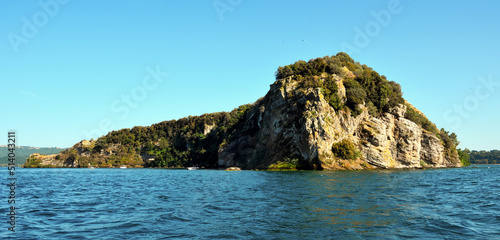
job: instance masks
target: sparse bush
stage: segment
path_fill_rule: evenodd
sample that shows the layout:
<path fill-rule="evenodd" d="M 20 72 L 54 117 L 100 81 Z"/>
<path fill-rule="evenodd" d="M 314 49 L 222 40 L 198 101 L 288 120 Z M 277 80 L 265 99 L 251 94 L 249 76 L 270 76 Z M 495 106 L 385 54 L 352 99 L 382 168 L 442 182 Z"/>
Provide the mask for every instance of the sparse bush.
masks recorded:
<path fill-rule="evenodd" d="M 427 164 L 422 160 L 420 160 L 420 163 L 421 167 L 426 168 L 427 166 Z"/>
<path fill-rule="evenodd" d="M 435 133 L 437 136 L 439 133 L 439 131 L 433 123 L 428 120 L 425 116 L 418 112 L 414 110 L 412 106 L 408 104 L 407 105 L 407 109 L 405 114 L 405 118 L 410 120 L 411 121 L 412 121 L 426 130 Z"/>
<path fill-rule="evenodd" d="M 278 161 L 277 163 L 269 165 L 268 169 L 273 170 L 297 170 L 299 164 L 299 160 L 296 158 L 291 158 L 293 159 L 287 158 L 286 158 L 282 161 Z"/>
<path fill-rule="evenodd" d="M 347 139 L 343 139 L 343 140 L 339 142 L 332 145 L 332 152 L 334 156 L 341 159 L 345 159 L 354 160 L 361 156 L 361 154 L 357 147 L 356 147 L 354 143 Z"/>

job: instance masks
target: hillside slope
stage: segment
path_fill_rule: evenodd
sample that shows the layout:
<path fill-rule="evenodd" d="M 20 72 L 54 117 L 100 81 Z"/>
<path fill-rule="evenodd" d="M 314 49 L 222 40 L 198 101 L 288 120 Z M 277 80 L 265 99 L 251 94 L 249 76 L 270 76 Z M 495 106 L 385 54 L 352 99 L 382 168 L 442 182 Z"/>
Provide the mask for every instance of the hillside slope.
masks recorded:
<path fill-rule="evenodd" d="M 24 164 L 26 160 L 30 155 L 34 153 L 47 154 L 55 154 L 59 153 L 63 150 L 65 149 L 61 148 L 55 148 L 57 147 L 49 148 L 43 148 L 24 146 L 18 146 L 17 145 L 15 155 L 16 153 L 16 165 L 20 166 Z M 0 146 L 0 166 L 5 166 L 9 163 L 8 159 L 8 155 L 9 151 L 7 146 Z"/>
<path fill-rule="evenodd" d="M 183 167 L 195 165 L 212 168 L 236 166 L 245 169 L 345 169 L 455 167 L 462 166 L 456 147 L 458 143 L 455 135 L 438 129 L 418 110 L 403 99 L 400 85 L 385 78 L 367 66 L 354 62 L 345 52 L 335 55 L 295 63 L 278 69 L 275 81 L 266 95 L 254 103 L 241 106 L 230 112 L 215 113 L 163 122 L 147 127 L 137 127 L 112 132 L 96 140 L 83 141 L 57 155 L 48 156 L 32 155 L 26 162 L 25 167 L 85 167 L 89 165 L 101 167 L 116 167 L 122 165 L 138 167 Z"/>

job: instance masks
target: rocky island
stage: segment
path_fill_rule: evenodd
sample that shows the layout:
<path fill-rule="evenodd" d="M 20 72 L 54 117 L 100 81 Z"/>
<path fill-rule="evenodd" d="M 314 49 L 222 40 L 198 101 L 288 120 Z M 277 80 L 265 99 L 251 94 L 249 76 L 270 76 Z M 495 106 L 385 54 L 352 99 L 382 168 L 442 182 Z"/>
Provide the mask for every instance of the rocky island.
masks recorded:
<path fill-rule="evenodd" d="M 243 105 L 230 112 L 221 112 L 161 122 L 148 127 L 137 127 L 110 132 L 96 140 L 84 140 L 56 155 L 33 154 L 27 160 L 23 167 L 115 167 L 125 165 L 132 167 L 183 167 L 196 165 L 207 168 L 217 168 L 238 167 L 242 169 L 320 169 L 330 170 L 339 169 L 416 168 L 460 167 L 469 164 L 461 157 L 456 134 L 440 130 L 417 109 L 402 97 L 401 86 L 370 68 L 355 61 L 345 53 L 295 63 L 278 69 L 275 81 L 266 95 L 252 104 Z"/>

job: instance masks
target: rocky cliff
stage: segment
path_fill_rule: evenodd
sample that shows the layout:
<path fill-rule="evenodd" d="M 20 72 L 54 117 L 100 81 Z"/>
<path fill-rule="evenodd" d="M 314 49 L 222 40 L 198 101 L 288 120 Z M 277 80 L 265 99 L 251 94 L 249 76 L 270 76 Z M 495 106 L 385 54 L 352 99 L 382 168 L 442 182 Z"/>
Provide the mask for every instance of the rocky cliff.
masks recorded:
<path fill-rule="evenodd" d="M 262 101 L 259 101 L 243 127 L 254 134 L 242 134 L 225 147 L 219 150 L 219 166 L 239 166 L 245 168 L 265 168 L 271 164 L 289 158 L 296 158 L 310 167 L 318 169 L 355 169 L 388 168 L 455 167 L 461 166 L 458 156 L 455 152 L 447 152 L 441 140 L 435 134 L 424 129 L 408 119 L 404 118 L 407 106 L 414 107 L 408 104 L 400 104 L 382 115 L 376 117 L 370 116 L 364 105 L 362 114 L 353 117 L 348 110 L 342 111 L 336 111 L 326 102 L 320 88 L 301 89 L 298 83 L 289 78 L 279 80 L 272 85 L 270 91 Z M 344 140 L 351 141 L 360 151 L 360 158 L 347 160 L 334 155 L 331 146 Z M 337 84 L 342 85 L 342 79 L 337 79 Z M 345 99 L 345 94 L 340 91 L 341 97 Z"/>
<path fill-rule="evenodd" d="M 113 132 L 96 140 L 83 141 L 58 155 L 48 157 L 34 155 L 26 162 L 25 167 L 47 166 L 60 167 L 84 167 L 88 165 L 110 167 L 121 165 L 153 167 L 183 167 L 193 165 L 212 168 L 223 167 L 239 167 L 243 169 L 348 169 L 446 167 L 458 167 L 462 166 L 456 150 L 456 135 L 438 129 L 419 111 L 403 99 L 400 86 L 380 75 L 367 66 L 354 62 L 346 53 L 340 53 L 335 56 L 315 59 L 308 62 L 301 61 L 278 69 L 277 78 L 266 95 L 255 103 L 242 106 L 228 113 L 216 113 L 159 123 L 149 127 L 137 127 Z"/>

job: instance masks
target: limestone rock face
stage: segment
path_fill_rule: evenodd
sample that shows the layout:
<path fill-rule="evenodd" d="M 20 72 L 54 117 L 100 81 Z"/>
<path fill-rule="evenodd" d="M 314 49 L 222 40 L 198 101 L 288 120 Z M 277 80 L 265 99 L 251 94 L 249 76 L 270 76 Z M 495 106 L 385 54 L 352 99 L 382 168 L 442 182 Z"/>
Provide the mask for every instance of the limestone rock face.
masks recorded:
<path fill-rule="evenodd" d="M 205 125 L 204 131 L 204 135 L 206 135 L 210 133 L 210 132 L 216 128 L 216 125 L 214 124 L 210 125 Z"/>
<path fill-rule="evenodd" d="M 78 157 L 82 156 L 83 157 L 89 157 L 91 153 L 87 150 L 95 146 L 96 140 L 82 140 L 71 148 L 75 152 L 71 152 L 67 158 L 61 158 L 61 154 L 44 155 L 37 153 L 31 154 L 27 160 L 28 161 L 36 162 L 41 166 L 47 167 L 66 168 L 70 168 L 78 166 Z"/>
<path fill-rule="evenodd" d="M 38 153 L 34 153 L 30 155 L 28 159 L 32 159 L 34 161 L 38 161 L 41 165 L 45 166 L 58 167 L 64 168 L 69 167 L 73 167 L 73 161 L 61 161 L 55 157 L 59 155 L 58 154 L 44 155 Z"/>
<path fill-rule="evenodd" d="M 404 108 L 400 106 L 394 111 L 399 117 L 388 113 L 381 119 L 371 117 L 367 119 L 362 126 L 362 130 L 360 133 L 360 138 L 365 140 L 361 146 L 361 151 L 363 156 L 367 162 L 373 165 L 385 168 L 409 168 L 432 167 L 459 167 L 460 165 L 458 158 L 447 157 L 443 146 L 440 140 L 432 133 L 426 131 L 410 120 L 403 118 Z"/>
<path fill-rule="evenodd" d="M 405 118 L 406 106 L 401 104 L 380 117 L 372 117 L 365 108 L 362 113 L 355 117 L 347 110 L 335 111 L 324 98 L 321 89 L 308 89 L 300 88 L 299 83 L 288 78 L 275 81 L 266 97 L 256 103 L 245 124 L 243 131 L 231 139 L 229 143 L 219 149 L 219 165 L 223 167 L 236 166 L 247 169 L 258 168 L 264 168 L 275 162 L 288 158 L 300 159 L 302 163 L 314 169 L 356 169 L 379 168 L 461 167 L 457 154 L 447 153 L 440 139 L 434 134 L 423 129 L 413 122 Z M 360 159 L 348 161 L 336 158 L 332 152 L 332 145 L 339 142 L 346 138 L 357 145 L 361 155 Z M 345 97 L 345 89 L 339 87 L 339 96 Z M 342 86 L 342 79 L 335 79 L 337 85 Z"/>

